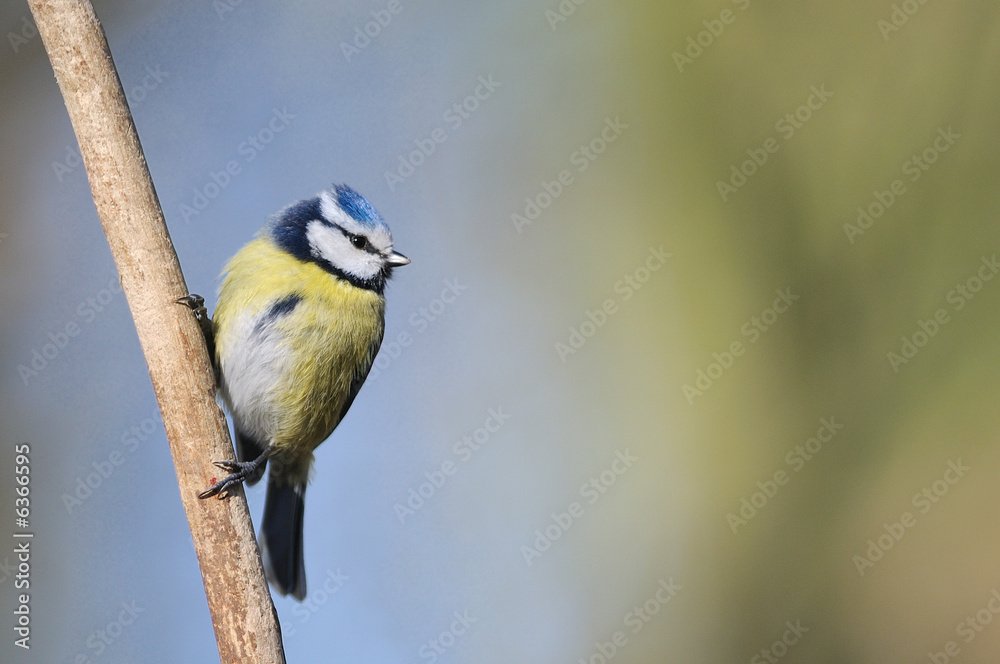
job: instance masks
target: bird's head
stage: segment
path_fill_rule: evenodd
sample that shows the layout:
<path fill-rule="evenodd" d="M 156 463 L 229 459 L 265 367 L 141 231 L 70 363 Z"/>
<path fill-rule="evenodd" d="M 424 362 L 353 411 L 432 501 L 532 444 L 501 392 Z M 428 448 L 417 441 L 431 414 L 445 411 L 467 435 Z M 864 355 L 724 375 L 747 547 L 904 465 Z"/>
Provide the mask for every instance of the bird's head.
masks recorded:
<path fill-rule="evenodd" d="M 394 268 L 408 264 L 409 259 L 393 250 L 393 240 L 387 223 L 364 197 L 346 185 L 335 185 L 311 199 L 300 201 L 279 212 L 269 223 L 265 231 L 277 245 L 300 260 L 313 262 L 329 272 L 357 286 L 381 293 Z"/>

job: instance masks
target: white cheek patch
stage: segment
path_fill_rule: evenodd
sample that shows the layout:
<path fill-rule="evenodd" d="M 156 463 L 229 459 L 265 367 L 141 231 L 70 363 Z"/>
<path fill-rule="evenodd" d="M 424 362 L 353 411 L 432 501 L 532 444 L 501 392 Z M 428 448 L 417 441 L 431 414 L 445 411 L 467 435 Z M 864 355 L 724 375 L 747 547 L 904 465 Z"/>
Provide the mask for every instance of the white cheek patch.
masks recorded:
<path fill-rule="evenodd" d="M 306 237 L 314 256 L 324 259 L 336 268 L 344 272 L 362 279 L 370 279 L 376 276 L 381 269 L 381 260 L 377 255 L 355 248 L 341 231 L 331 227 L 318 220 L 308 222 L 306 229 Z"/>

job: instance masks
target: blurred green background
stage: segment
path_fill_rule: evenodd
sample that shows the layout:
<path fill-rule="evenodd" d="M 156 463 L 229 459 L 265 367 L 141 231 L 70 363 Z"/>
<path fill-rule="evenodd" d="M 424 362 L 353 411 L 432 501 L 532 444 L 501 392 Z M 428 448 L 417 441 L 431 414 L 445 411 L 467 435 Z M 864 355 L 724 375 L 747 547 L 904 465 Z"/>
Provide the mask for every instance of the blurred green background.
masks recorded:
<path fill-rule="evenodd" d="M 413 260 L 390 284 L 386 340 L 377 367 L 343 424 L 319 450 L 306 513 L 307 602 L 276 598 L 289 662 L 881 662 L 988 661 L 1000 645 L 1000 560 L 997 429 L 999 187 L 1000 8 L 989 2 L 768 3 L 757 0 L 702 2 L 329 3 L 96 1 L 189 286 L 213 303 L 218 271 L 274 210 L 337 182 L 351 183 L 389 220 L 399 249 Z M 0 495 L 3 499 L 0 557 L 0 658 L 5 662 L 163 662 L 216 660 L 211 625 L 158 411 L 57 86 L 25 3 L 0 6 Z M 14 647 L 13 509 L 14 445 L 32 447 L 32 650 Z M 247 491 L 257 520 L 264 488 Z"/>

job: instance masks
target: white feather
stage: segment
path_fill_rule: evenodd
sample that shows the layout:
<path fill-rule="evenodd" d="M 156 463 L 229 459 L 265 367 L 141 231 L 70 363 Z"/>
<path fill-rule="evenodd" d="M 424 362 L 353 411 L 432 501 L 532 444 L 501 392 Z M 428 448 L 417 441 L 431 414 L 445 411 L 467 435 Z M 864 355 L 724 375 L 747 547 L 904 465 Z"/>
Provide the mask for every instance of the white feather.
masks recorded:
<path fill-rule="evenodd" d="M 231 405 L 234 421 L 240 429 L 257 441 L 266 445 L 273 438 L 277 424 L 272 418 L 277 409 L 274 399 L 274 389 L 291 368 L 291 356 L 281 342 L 281 334 L 273 325 L 254 332 L 260 318 L 244 313 L 232 322 L 228 344 L 241 350 L 237 353 L 227 353 L 222 358 L 222 383 L 220 387 L 226 402 Z"/>
<path fill-rule="evenodd" d="M 374 278 L 382 268 L 383 260 L 379 254 L 356 248 L 344 233 L 318 220 L 308 222 L 306 229 L 306 237 L 314 255 L 321 257 L 340 270 L 362 279 Z M 356 234 L 371 238 L 367 233 L 360 232 Z"/>

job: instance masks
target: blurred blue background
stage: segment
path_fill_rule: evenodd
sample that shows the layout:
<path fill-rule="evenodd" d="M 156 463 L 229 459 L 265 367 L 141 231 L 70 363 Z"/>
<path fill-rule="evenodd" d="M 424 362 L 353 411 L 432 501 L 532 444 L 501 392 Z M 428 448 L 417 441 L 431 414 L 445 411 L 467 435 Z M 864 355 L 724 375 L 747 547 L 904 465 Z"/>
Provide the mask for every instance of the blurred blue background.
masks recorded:
<path fill-rule="evenodd" d="M 289 661 L 394 662 L 799 662 L 986 661 L 1000 647 L 1000 601 L 997 419 L 999 189 L 1000 8 L 990 2 L 946 3 L 581 2 L 217 2 L 96 2 L 189 287 L 214 303 L 218 271 L 275 210 L 340 181 L 361 191 L 390 223 L 398 249 L 414 261 L 389 284 L 386 340 L 375 371 L 335 435 L 319 449 L 305 517 L 308 601 L 275 598 Z M 5 662 L 199 662 L 217 660 L 210 618 L 158 410 L 58 88 L 24 2 L 0 6 L 0 513 L 0 658 Z M 14 446 L 30 444 L 32 475 L 32 650 L 14 646 Z M 258 521 L 264 485 L 247 490 Z"/>

